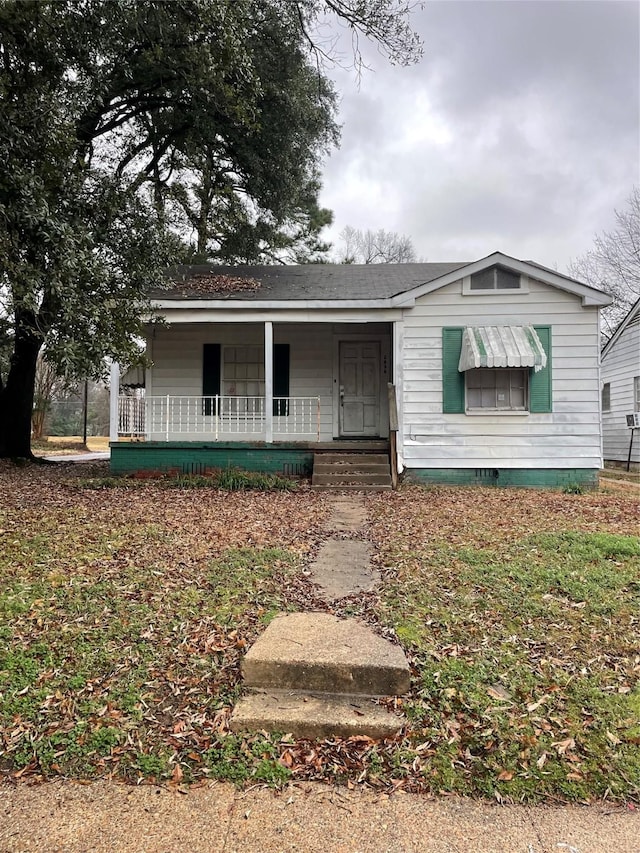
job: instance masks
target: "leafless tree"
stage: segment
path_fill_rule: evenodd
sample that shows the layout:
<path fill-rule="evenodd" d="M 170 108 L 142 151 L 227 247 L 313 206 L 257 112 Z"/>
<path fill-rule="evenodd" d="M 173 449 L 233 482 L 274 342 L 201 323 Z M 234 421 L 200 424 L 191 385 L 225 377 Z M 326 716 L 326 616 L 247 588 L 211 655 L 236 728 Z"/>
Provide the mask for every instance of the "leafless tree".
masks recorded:
<path fill-rule="evenodd" d="M 350 264 L 354 263 L 367 264 L 390 263 L 410 263 L 418 260 L 410 237 L 381 229 L 376 231 L 357 229 L 347 225 L 340 234 L 344 249 L 338 262 Z"/>
<path fill-rule="evenodd" d="M 64 377 L 60 376 L 54 365 L 47 361 L 45 355 L 41 352 L 37 358 L 32 421 L 32 438 L 37 441 L 43 437 L 46 418 L 51 406 L 51 402 L 55 396 L 62 393 L 68 389 L 70 383 Z"/>
<path fill-rule="evenodd" d="M 640 296 L 640 187 L 634 187 L 624 209 L 615 211 L 616 225 L 614 230 L 596 235 L 593 247 L 583 256 L 571 262 L 569 266 L 570 275 L 598 289 L 604 290 L 613 296 L 613 304 L 602 311 L 603 323 L 602 333 L 605 339 L 609 338 Z"/>

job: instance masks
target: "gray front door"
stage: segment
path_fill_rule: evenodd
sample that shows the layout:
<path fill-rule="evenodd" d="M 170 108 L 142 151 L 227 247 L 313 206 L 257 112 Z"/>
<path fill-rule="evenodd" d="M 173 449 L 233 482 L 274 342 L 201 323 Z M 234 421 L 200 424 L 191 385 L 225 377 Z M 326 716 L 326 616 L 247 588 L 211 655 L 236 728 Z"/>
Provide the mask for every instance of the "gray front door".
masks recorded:
<path fill-rule="evenodd" d="M 341 341 L 340 346 L 339 366 L 340 376 L 340 435 L 346 437 L 379 436 L 380 427 L 380 342 L 353 342 Z"/>

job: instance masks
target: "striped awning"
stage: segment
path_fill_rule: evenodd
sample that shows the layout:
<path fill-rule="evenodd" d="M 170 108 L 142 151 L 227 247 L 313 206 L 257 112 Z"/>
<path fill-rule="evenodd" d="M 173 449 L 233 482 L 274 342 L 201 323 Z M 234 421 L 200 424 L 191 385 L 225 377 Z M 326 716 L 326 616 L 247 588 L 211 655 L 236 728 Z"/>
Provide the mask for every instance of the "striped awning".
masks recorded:
<path fill-rule="evenodd" d="M 141 366 L 135 366 L 129 369 L 120 377 L 120 386 L 124 388 L 145 388 L 145 368 Z"/>
<path fill-rule="evenodd" d="M 483 326 L 481 327 L 466 327 L 463 332 L 461 352 L 458 369 L 461 373 L 469 369 L 485 367 L 502 368 L 532 368 L 537 372 L 547 365 L 547 357 L 538 335 L 532 326 Z"/>

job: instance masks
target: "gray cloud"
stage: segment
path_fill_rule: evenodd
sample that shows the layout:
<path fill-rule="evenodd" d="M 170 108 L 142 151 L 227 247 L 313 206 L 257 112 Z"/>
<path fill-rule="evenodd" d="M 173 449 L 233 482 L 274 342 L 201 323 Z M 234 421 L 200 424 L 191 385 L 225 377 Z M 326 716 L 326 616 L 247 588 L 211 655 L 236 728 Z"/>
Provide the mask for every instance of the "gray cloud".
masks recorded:
<path fill-rule="evenodd" d="M 335 211 L 334 240 L 345 225 L 396 230 L 411 236 L 419 254 L 435 261 L 478 257 L 498 249 L 564 269 L 569 260 L 589 249 L 594 233 L 608 227 L 639 177 L 640 133 L 640 8 L 636 2 L 555 2 L 454 2 L 430 2 L 413 18 L 426 43 L 424 62 L 407 69 L 389 67 L 373 51 L 365 56 L 374 70 L 364 73 L 359 90 L 351 74 L 337 70 L 334 76 L 342 95 L 343 146 L 326 164 L 323 203 Z"/>

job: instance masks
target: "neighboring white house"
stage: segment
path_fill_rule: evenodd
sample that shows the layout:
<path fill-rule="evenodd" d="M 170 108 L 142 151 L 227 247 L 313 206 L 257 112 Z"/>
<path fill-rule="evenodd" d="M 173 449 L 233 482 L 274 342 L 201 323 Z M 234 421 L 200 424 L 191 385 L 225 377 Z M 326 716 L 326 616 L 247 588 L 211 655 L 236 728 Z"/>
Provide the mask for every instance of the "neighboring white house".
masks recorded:
<path fill-rule="evenodd" d="M 166 323 L 148 325 L 147 352 L 153 366 L 147 371 L 144 403 L 121 397 L 119 424 L 113 424 L 112 437 L 136 437 L 144 441 L 112 442 L 112 466 L 116 471 L 226 464 L 274 470 L 313 458 L 313 449 L 388 441 L 390 431 L 389 384 L 394 385 L 397 404 L 397 457 L 400 469 L 421 482 L 490 482 L 519 485 L 556 485 L 573 482 L 594 483 L 601 464 L 599 357 L 599 308 L 611 302 L 605 294 L 547 268 L 497 253 L 472 263 L 242 267 L 186 267 L 176 270 L 167 289 L 153 293 L 154 310 Z"/>
<path fill-rule="evenodd" d="M 603 452 L 605 463 L 625 464 L 629 461 L 632 468 L 640 468 L 640 301 L 638 299 L 602 350 L 601 357 L 603 442 Z M 639 423 L 631 442 L 631 430 L 628 425 L 627 417 L 637 412 Z M 630 445 L 633 451 L 629 460 Z"/>

